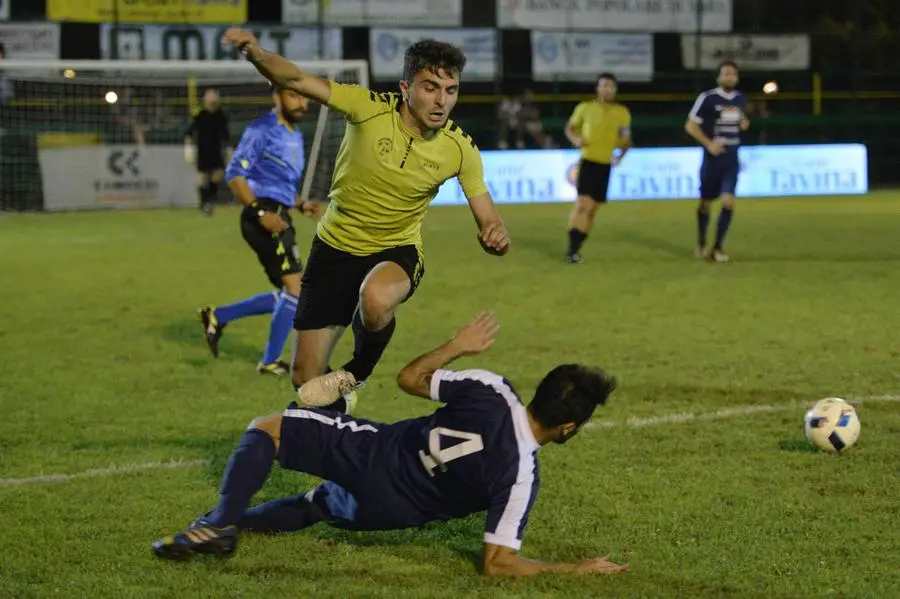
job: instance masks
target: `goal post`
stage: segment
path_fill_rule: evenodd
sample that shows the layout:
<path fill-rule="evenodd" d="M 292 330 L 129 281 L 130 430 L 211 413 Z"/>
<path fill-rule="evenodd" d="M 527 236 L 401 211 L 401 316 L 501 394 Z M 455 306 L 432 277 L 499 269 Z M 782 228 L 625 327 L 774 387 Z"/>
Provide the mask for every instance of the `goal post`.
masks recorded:
<path fill-rule="evenodd" d="M 247 61 L 8 60 L 3 62 L 4 94 L 0 101 L 0 210 L 71 210 L 100 208 L 197 206 L 196 171 L 185 160 L 183 140 L 192 116 L 200 109 L 204 91 L 210 87 L 219 90 L 222 108 L 229 120 L 232 145 L 236 145 L 247 125 L 273 107 L 270 83 Z M 305 198 L 326 199 L 335 159 L 345 127 L 343 116 L 311 101 L 309 112 L 300 124 L 305 140 L 306 165 L 300 195 Z M 362 60 L 297 62 L 302 70 L 334 80 L 369 87 L 368 63 Z"/>

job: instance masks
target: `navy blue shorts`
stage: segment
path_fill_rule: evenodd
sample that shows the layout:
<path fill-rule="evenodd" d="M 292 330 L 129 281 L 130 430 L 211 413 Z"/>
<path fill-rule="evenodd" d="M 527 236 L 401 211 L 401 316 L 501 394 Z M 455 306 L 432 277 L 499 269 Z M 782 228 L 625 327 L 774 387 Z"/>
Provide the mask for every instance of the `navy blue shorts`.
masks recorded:
<path fill-rule="evenodd" d="M 739 167 L 737 156 L 727 155 L 715 158 L 705 157 L 702 164 L 700 174 L 700 198 L 706 200 L 715 200 L 725 193 L 734 195 L 738 181 Z"/>
<path fill-rule="evenodd" d="M 420 526 L 431 519 L 409 500 L 411 492 L 403 489 L 403 468 L 397 457 L 396 440 L 378 432 L 387 425 L 321 409 L 300 408 L 293 402 L 283 413 L 278 461 L 284 468 L 310 474 L 329 481 L 312 491 L 312 499 L 332 516 L 332 526 L 356 530 L 388 530 Z"/>

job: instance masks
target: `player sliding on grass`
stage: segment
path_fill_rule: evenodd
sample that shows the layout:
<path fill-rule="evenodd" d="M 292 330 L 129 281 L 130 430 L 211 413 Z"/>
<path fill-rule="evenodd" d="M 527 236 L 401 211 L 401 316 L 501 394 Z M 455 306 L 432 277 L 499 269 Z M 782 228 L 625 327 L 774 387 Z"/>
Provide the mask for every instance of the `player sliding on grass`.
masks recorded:
<path fill-rule="evenodd" d="M 421 224 L 428 206 L 442 183 L 457 176 L 479 227 L 478 238 L 486 251 L 500 256 L 509 250 L 510 239 L 484 182 L 481 156 L 472 138 L 448 118 L 457 101 L 460 77 L 467 59 L 457 47 L 432 40 L 422 40 L 406 49 L 400 94 L 377 93 L 361 87 L 334 82 L 306 73 L 276 54 L 262 50 L 251 32 L 230 28 L 222 41 L 240 49 L 251 63 L 273 83 L 343 113 L 348 123 L 336 160 L 328 207 L 319 225 L 308 257 L 294 328 L 298 330 L 293 375 L 295 386 L 303 386 L 301 403 L 319 406 L 333 404 L 368 378 L 384 352 L 395 329 L 395 309 L 414 293 L 424 273 Z M 322 377 L 338 339 L 351 322 L 355 343 L 352 359 L 339 370 Z"/>
<path fill-rule="evenodd" d="M 430 521 L 460 518 L 486 509 L 483 562 L 484 574 L 520 576 L 551 570 L 584 573 L 616 573 L 628 568 L 598 557 L 574 565 L 535 562 L 518 556 L 527 519 L 539 488 L 537 449 L 550 442 L 561 444 L 571 439 L 617 386 L 614 378 L 601 370 L 574 364 L 556 366 L 539 384 L 527 409 L 507 379 L 485 370 L 450 371 L 443 368 L 458 357 L 479 354 L 493 345 L 498 327 L 493 315 L 483 313 L 459 330 L 449 342 L 417 358 L 399 373 L 397 383 L 407 393 L 445 403 L 431 415 L 386 425 L 319 409 L 303 409 L 292 403 L 285 411 L 254 420 L 227 464 L 217 507 L 180 533 L 152 544 L 157 557 L 184 560 L 196 553 L 230 556 L 236 549 L 239 531 L 293 532 L 319 522 L 350 530 L 387 530 L 420 526 Z M 285 468 L 311 474 L 329 481 L 306 493 L 249 508 L 252 497 L 264 484 L 276 459 Z"/>

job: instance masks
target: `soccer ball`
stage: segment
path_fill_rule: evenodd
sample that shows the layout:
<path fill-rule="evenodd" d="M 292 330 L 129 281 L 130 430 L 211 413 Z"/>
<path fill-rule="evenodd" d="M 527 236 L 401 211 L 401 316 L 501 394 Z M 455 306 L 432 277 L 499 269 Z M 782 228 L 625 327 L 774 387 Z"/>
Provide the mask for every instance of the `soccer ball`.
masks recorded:
<path fill-rule="evenodd" d="M 860 434 L 860 421 L 853 406 L 841 398 L 826 398 L 815 403 L 806 414 L 804 420 L 805 431 L 807 439 L 819 449 L 829 452 L 839 452 L 847 450 L 855 444 Z"/>

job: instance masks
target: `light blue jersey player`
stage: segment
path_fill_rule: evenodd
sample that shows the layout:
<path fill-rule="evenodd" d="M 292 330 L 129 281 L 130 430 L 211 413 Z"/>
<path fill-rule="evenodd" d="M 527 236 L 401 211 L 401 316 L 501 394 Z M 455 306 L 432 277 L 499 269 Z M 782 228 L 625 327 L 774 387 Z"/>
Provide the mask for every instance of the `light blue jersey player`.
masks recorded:
<path fill-rule="evenodd" d="M 738 155 L 742 132 L 748 130 L 749 122 L 746 116 L 746 97 L 736 89 L 739 74 L 736 64 L 730 61 L 720 63 L 717 80 L 718 87 L 701 93 L 691 109 L 685 127 L 688 134 L 703 146 L 704 152 L 700 175 L 700 202 L 697 213 L 698 227 L 698 244 L 695 255 L 702 258 L 710 258 L 716 262 L 728 262 L 729 258 L 722 246 L 733 216 L 735 193 L 740 169 Z M 710 217 L 711 203 L 718 198 L 722 198 L 722 206 L 717 224 L 716 238 L 711 250 L 707 245 L 707 230 Z"/>
<path fill-rule="evenodd" d="M 236 548 L 239 531 L 285 532 L 298 530 L 319 522 L 350 530 L 385 530 L 415 527 L 435 520 L 450 520 L 486 510 L 483 566 L 485 574 L 520 576 L 547 570 L 614 573 L 627 568 L 599 557 L 576 564 L 546 564 L 518 556 L 529 514 L 539 491 L 538 449 L 549 442 L 563 443 L 573 437 L 616 387 L 615 379 L 602 370 L 574 364 L 557 366 L 540 383 L 527 409 L 510 382 L 501 376 L 485 370 L 448 371 L 445 366 L 460 356 L 478 354 L 492 345 L 498 328 L 491 314 L 481 314 L 460 330 L 448 343 L 414 360 L 398 375 L 398 383 L 405 392 L 444 404 L 431 415 L 386 425 L 320 409 L 290 406 L 283 412 L 254 420 L 230 460 L 222 482 L 218 506 L 195 522 L 187 530 L 153 543 L 157 557 L 184 560 L 196 553 L 230 556 Z M 276 458 L 283 467 L 315 475 L 328 481 L 306 493 L 249 508 L 252 496 L 262 487 Z"/>

